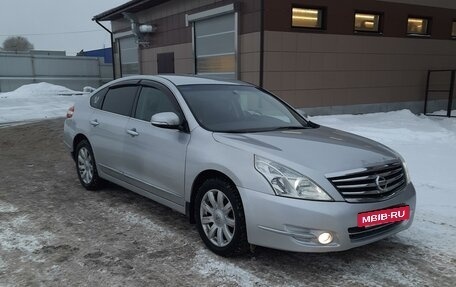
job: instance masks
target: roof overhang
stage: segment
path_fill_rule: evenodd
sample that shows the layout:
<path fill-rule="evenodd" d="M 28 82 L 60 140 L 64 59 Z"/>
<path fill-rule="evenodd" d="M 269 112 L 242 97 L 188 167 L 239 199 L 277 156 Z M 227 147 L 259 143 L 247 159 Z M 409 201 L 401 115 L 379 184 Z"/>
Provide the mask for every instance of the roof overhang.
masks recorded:
<path fill-rule="evenodd" d="M 161 4 L 171 0 L 132 0 L 128 2 L 116 7 L 101 13 L 97 15 L 92 18 L 93 21 L 112 21 L 123 17 L 122 13 L 127 12 L 133 13 L 141 11 Z"/>

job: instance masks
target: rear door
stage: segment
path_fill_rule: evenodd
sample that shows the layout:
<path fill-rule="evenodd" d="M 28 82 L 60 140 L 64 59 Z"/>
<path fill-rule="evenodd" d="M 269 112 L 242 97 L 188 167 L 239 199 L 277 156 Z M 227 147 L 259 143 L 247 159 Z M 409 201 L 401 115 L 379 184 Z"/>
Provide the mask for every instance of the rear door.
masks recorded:
<path fill-rule="evenodd" d="M 167 129 L 155 127 L 151 123 L 151 119 L 152 115 L 162 112 L 174 112 L 184 121 L 183 114 L 172 92 L 164 86 L 158 83 L 147 81 L 140 89 L 136 107 L 132 117 L 127 124 L 127 130 L 134 132 L 128 136 L 125 141 L 125 175 L 129 183 L 134 185 L 146 191 L 180 205 L 184 205 L 184 182 L 185 162 L 187 146 L 190 139 L 190 134 L 176 129 Z"/>
<path fill-rule="evenodd" d="M 124 82 L 122 84 L 110 87 L 105 96 L 102 105 L 101 110 L 97 110 L 91 115 L 90 122 L 91 126 L 90 139 L 94 154 L 97 164 L 98 170 L 112 176 L 119 177 L 122 173 L 123 157 L 122 153 L 125 139 L 127 134 L 126 131 L 126 126 L 132 111 L 138 87 L 135 83 L 129 82 Z"/>

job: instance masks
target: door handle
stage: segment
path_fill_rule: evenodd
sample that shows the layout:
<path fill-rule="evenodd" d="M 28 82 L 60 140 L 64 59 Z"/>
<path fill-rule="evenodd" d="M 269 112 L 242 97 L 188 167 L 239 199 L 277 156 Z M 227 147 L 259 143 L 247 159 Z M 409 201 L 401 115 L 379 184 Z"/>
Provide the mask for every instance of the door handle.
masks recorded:
<path fill-rule="evenodd" d="M 99 125 L 99 121 L 98 123 L 97 119 L 93 120 L 92 121 L 91 119 L 90 124 L 95 127 Z"/>
<path fill-rule="evenodd" d="M 127 130 L 126 129 L 127 134 L 128 134 L 134 137 L 139 135 L 139 134 L 136 130 L 135 128 Z"/>

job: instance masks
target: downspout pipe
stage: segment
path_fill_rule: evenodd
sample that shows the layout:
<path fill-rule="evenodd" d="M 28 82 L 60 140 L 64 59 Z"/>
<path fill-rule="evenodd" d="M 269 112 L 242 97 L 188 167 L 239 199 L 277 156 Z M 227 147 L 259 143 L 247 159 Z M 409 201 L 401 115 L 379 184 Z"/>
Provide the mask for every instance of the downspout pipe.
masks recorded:
<path fill-rule="evenodd" d="M 106 31 L 110 34 L 111 41 L 112 57 L 112 63 L 113 75 L 113 79 L 116 79 L 116 67 L 114 53 L 114 36 L 112 31 L 111 31 L 102 24 L 97 20 L 95 20 L 96 23 Z"/>
<path fill-rule="evenodd" d="M 260 65 L 259 69 L 260 69 L 259 81 L 259 85 L 262 89 L 264 86 L 264 44 L 265 40 L 264 39 L 265 25 L 264 21 L 265 21 L 264 17 L 265 11 L 265 5 L 264 0 L 260 0 L 261 13 L 260 20 L 260 61 L 259 65 Z"/>

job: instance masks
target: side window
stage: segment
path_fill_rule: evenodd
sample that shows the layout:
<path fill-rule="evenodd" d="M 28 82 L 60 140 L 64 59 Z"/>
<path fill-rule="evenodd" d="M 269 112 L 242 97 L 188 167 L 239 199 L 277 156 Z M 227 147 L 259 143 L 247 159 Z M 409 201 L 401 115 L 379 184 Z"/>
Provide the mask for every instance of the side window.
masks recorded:
<path fill-rule="evenodd" d="M 129 116 L 131 111 L 136 94 L 137 86 L 123 86 L 125 87 L 111 88 L 107 93 L 103 105 L 102 110 L 122 115 Z"/>
<path fill-rule="evenodd" d="M 102 103 L 108 89 L 109 88 L 105 88 L 95 93 L 97 94 L 92 95 L 90 99 L 90 103 L 91 107 L 98 109 L 101 109 Z"/>
<path fill-rule="evenodd" d="M 156 88 L 150 87 L 143 87 L 139 97 L 135 114 L 135 118 L 149 122 L 154 114 L 164 112 L 173 112 L 180 116 L 178 108 L 170 97 L 162 91 Z"/>

